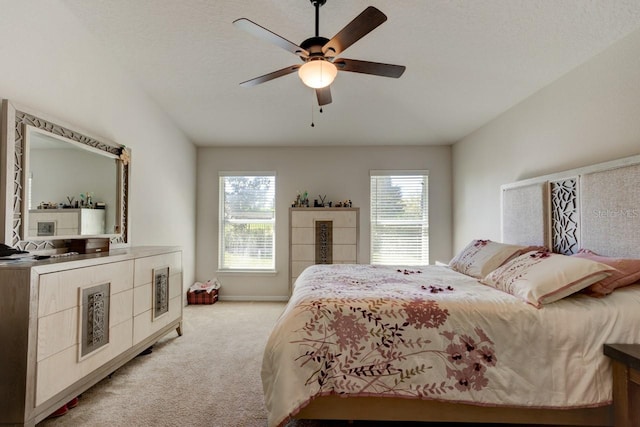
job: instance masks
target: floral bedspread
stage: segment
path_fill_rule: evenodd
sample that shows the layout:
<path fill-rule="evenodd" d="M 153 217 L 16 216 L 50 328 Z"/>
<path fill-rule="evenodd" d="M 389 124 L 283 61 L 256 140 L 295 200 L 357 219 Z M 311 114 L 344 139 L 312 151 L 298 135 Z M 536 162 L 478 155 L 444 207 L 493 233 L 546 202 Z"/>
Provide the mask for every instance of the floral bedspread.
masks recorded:
<path fill-rule="evenodd" d="M 282 425 L 315 397 L 332 394 L 344 396 L 389 396 L 422 399 L 434 399 L 475 404 L 567 408 L 605 405 L 611 402 L 610 363 L 602 354 L 603 342 L 637 342 L 640 338 L 640 323 L 640 289 L 631 286 L 600 300 L 579 294 L 537 309 L 508 294 L 481 284 L 477 280 L 441 266 L 421 268 L 360 265 L 318 265 L 308 268 L 298 279 L 290 301 L 274 328 L 264 353 L 262 379 L 270 426 Z"/>

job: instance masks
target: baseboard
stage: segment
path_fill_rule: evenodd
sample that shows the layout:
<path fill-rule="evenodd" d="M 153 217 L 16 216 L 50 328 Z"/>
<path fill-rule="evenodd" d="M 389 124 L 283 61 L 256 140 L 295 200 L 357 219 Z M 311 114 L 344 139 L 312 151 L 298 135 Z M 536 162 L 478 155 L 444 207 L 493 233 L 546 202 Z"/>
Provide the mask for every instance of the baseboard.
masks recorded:
<path fill-rule="evenodd" d="M 287 302 L 290 298 L 287 296 L 220 296 L 219 299 L 221 301 L 249 302 L 258 302 L 262 301 L 275 302 Z"/>

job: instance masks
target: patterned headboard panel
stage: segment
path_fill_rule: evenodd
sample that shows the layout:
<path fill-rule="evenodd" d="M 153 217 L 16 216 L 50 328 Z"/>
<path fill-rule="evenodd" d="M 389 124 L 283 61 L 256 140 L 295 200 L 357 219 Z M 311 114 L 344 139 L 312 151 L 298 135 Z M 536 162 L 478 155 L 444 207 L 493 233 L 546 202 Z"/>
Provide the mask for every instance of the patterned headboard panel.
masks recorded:
<path fill-rule="evenodd" d="M 580 247 L 580 218 L 579 199 L 580 193 L 578 189 L 579 177 L 569 177 L 562 179 L 548 182 L 549 192 L 550 241 L 548 245 L 554 252 L 564 254 L 572 254 L 577 252 Z"/>
<path fill-rule="evenodd" d="M 601 255 L 640 258 L 640 155 L 508 184 L 502 186 L 502 240 L 506 243 L 539 245 L 543 244 L 558 253 L 573 254 L 581 248 L 588 248 Z"/>

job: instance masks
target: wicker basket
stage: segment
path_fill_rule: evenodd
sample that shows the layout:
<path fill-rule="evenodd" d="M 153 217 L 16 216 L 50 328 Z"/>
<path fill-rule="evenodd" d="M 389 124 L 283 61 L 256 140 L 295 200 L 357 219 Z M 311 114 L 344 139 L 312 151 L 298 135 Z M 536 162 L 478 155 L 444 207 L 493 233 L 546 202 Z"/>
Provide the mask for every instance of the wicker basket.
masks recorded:
<path fill-rule="evenodd" d="M 210 292 L 203 291 L 187 292 L 187 298 L 188 304 L 214 304 L 218 299 L 218 291 L 217 289 Z"/>

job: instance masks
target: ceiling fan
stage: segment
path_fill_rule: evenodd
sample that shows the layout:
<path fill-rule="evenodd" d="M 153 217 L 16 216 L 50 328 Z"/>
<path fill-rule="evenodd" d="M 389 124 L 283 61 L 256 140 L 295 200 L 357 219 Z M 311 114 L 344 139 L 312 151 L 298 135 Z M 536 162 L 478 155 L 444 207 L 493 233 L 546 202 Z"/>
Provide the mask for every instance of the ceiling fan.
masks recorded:
<path fill-rule="evenodd" d="M 298 56 L 302 62 L 240 83 L 241 86 L 254 86 L 297 71 L 303 83 L 315 90 L 319 106 L 323 106 L 332 102 L 330 86 L 339 71 L 354 72 L 395 78 L 399 78 L 405 70 L 405 66 L 365 61 L 336 57 L 357 41 L 387 20 L 386 15 L 372 5 L 368 7 L 341 30 L 331 39 L 319 36 L 319 9 L 327 0 L 310 0 L 315 8 L 315 36 L 304 40 L 299 46 L 275 33 L 245 18 L 238 19 L 233 22 L 235 26 L 251 34 L 276 45 Z"/>

